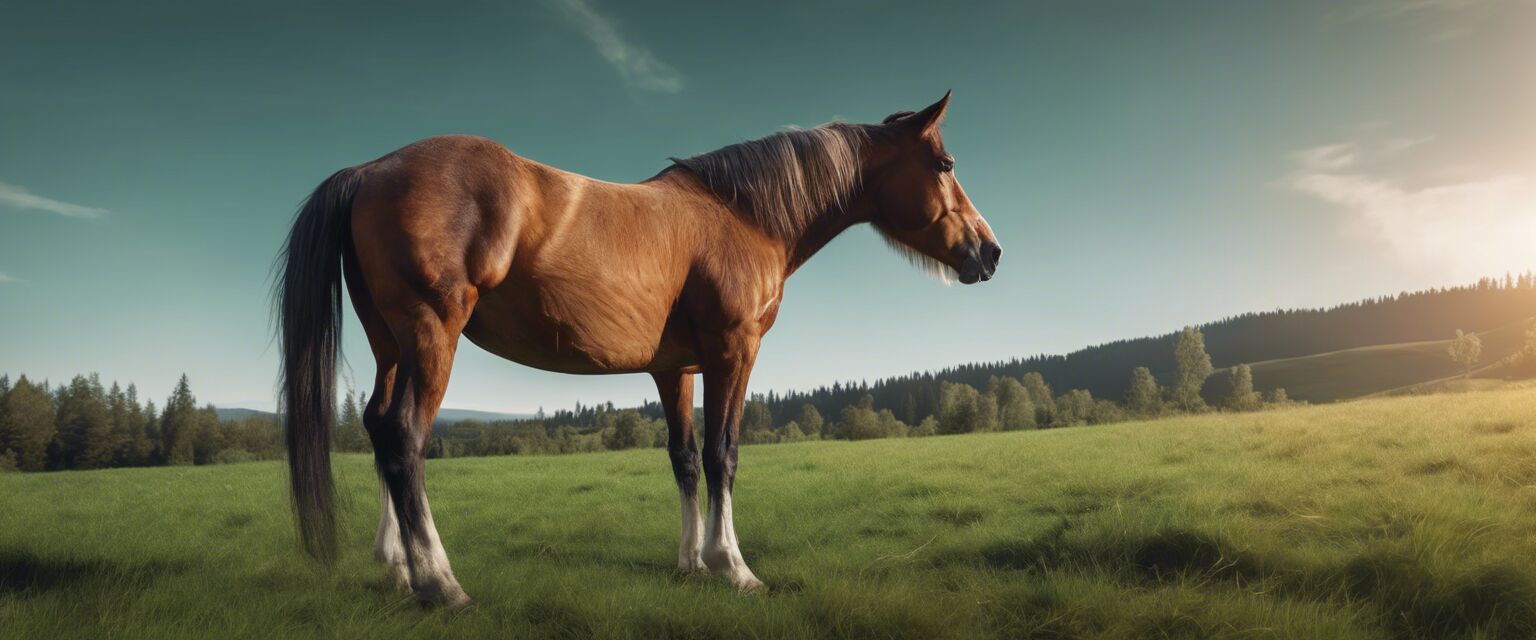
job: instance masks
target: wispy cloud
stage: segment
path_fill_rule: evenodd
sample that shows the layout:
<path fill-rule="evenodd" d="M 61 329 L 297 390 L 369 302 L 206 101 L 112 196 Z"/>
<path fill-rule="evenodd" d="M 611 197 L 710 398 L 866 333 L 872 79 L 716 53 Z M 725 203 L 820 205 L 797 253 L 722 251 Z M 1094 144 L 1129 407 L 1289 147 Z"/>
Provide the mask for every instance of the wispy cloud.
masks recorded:
<path fill-rule="evenodd" d="M 1343 169 L 1357 162 L 1358 151 L 1354 143 L 1340 143 L 1319 146 L 1297 151 L 1292 154 L 1293 159 L 1305 169 L 1321 171 Z"/>
<path fill-rule="evenodd" d="M 23 282 L 21 279 L 4 272 L 0 272 L 0 284 L 18 283 Z"/>
<path fill-rule="evenodd" d="M 1361 0 L 1356 2 L 1337 5 L 1336 11 L 1340 17 L 1349 20 L 1376 19 L 1405 19 L 1425 16 L 1436 17 L 1460 13 L 1493 3 L 1496 0 Z"/>
<path fill-rule="evenodd" d="M 639 89 L 664 93 L 675 93 L 681 90 L 686 82 L 679 71 L 657 58 L 648 49 L 630 42 L 621 34 L 611 18 L 597 11 L 588 0 L 552 0 L 561 11 L 595 46 L 599 54 L 610 63 L 628 84 Z"/>
<path fill-rule="evenodd" d="M 68 217 L 85 218 L 98 218 L 107 214 L 108 210 L 69 203 L 33 194 L 21 186 L 0 182 L 0 204 L 14 209 L 44 211 Z"/>
<path fill-rule="evenodd" d="M 1422 184 L 1370 170 L 1368 161 L 1410 149 L 1424 143 L 1428 138 L 1404 138 L 1373 146 L 1350 142 L 1306 149 L 1291 154 L 1297 169 L 1282 181 L 1285 186 L 1334 206 L 1344 214 L 1346 226 L 1370 241 L 1383 244 L 1408 266 L 1441 271 L 1461 278 L 1505 270 L 1531 267 L 1529 239 L 1536 236 L 1536 180 L 1521 172 L 1486 172 L 1482 175 Z"/>
<path fill-rule="evenodd" d="M 1516 1 L 1530 1 L 1526 0 L 1360 0 L 1356 2 L 1334 3 L 1331 16 L 1337 21 L 1344 23 L 1369 22 L 1385 24 L 1407 23 L 1426 30 L 1425 37 L 1431 42 L 1442 43 L 1464 39 L 1474 33 L 1473 23 L 1478 15 Z"/>

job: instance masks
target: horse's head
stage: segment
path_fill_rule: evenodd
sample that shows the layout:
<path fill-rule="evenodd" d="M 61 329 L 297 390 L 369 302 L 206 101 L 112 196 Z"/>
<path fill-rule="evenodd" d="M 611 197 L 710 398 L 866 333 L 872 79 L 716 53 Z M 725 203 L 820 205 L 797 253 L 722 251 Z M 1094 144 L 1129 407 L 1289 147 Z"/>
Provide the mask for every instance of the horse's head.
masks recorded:
<path fill-rule="evenodd" d="M 1003 252 L 992 230 L 971 202 L 955 176 L 955 159 L 944 147 L 939 129 L 951 97 L 947 92 L 941 100 L 918 112 L 899 112 L 888 117 L 877 128 L 881 151 L 879 177 L 869 185 L 876 204 L 872 223 L 892 246 L 947 280 L 957 275 L 960 282 L 968 284 L 991 279 Z"/>

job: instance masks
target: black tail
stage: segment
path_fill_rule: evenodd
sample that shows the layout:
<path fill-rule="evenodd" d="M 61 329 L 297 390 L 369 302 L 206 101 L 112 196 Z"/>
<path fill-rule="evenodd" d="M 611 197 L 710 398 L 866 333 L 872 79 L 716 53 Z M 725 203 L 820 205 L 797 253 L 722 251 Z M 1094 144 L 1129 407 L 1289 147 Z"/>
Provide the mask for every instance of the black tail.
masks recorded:
<path fill-rule="evenodd" d="M 341 257 L 348 237 L 351 205 L 362 175 L 354 168 L 340 170 L 320 184 L 300 208 L 277 263 L 280 270 L 274 288 L 282 347 L 280 412 L 283 413 L 292 492 L 301 540 L 308 553 L 328 565 L 336 555 L 334 502 L 335 496 L 329 454 L 335 406 L 336 364 L 340 343 L 342 291 Z"/>

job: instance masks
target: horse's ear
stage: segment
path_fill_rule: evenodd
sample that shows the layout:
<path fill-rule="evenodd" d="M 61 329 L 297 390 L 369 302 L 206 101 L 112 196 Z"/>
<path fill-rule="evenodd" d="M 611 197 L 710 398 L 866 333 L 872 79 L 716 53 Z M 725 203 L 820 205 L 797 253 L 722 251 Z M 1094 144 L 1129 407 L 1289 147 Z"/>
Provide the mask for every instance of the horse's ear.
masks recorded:
<path fill-rule="evenodd" d="M 914 130 L 921 136 L 927 136 L 937 132 L 942 124 L 952 92 L 947 91 L 945 95 L 938 101 L 918 112 L 899 112 L 888 117 L 884 120 L 885 124 L 899 123 Z"/>

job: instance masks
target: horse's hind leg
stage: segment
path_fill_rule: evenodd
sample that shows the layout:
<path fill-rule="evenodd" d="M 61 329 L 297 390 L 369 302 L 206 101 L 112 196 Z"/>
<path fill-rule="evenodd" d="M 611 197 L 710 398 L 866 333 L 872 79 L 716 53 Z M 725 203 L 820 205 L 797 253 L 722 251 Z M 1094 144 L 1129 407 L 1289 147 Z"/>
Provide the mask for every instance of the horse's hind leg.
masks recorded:
<path fill-rule="evenodd" d="M 410 589 L 410 577 L 404 547 L 402 543 L 397 520 L 388 487 L 381 477 L 380 482 L 381 503 L 380 510 L 380 520 L 377 528 L 374 545 L 374 560 L 385 566 L 391 580 L 397 588 L 404 590 Z"/>
<path fill-rule="evenodd" d="M 397 368 L 399 351 L 393 335 L 376 307 L 359 270 L 354 256 L 349 253 L 344 256 L 343 264 L 348 294 L 369 342 L 377 367 L 374 387 L 361 416 L 370 434 L 382 428 L 384 416 L 392 395 L 392 385 Z M 385 567 L 393 583 L 400 589 L 410 589 L 408 567 L 390 494 L 381 475 L 379 479 L 381 496 L 380 517 L 374 543 L 374 560 Z"/>
<path fill-rule="evenodd" d="M 653 373 L 665 413 L 668 426 L 668 452 L 679 492 L 681 509 L 681 525 L 678 566 L 681 571 L 690 572 L 706 569 L 701 555 L 703 542 L 704 528 L 698 500 L 697 489 L 700 472 L 698 450 L 693 428 L 693 398 L 694 376 L 688 372 Z"/>
<path fill-rule="evenodd" d="M 432 517 L 424 483 L 424 461 L 432 425 L 447 385 L 459 333 L 467 320 L 473 293 L 454 304 L 429 304 L 424 301 L 390 307 L 401 311 L 394 313 L 381 307 L 385 319 L 397 342 L 400 356 L 390 389 L 389 404 L 369 431 L 374 443 L 376 463 L 392 504 L 412 590 L 422 602 L 460 608 L 471 602 L 455 578 Z"/>

